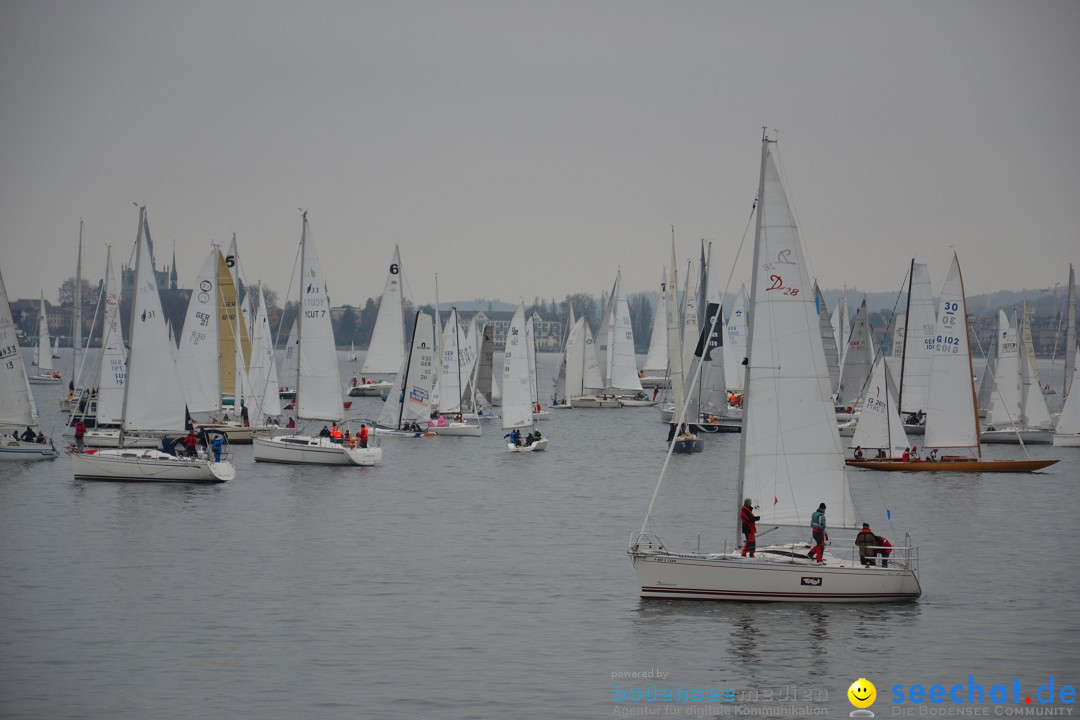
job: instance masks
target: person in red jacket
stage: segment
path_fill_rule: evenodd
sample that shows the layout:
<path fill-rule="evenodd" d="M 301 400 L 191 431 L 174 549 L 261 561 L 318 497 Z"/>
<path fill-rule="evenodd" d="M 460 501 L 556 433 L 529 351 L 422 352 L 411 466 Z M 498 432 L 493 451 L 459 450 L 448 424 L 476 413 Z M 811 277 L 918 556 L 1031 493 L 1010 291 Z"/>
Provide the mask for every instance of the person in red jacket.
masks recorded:
<path fill-rule="evenodd" d="M 743 534 L 746 536 L 746 541 L 742 551 L 742 556 L 746 557 L 749 552 L 749 557 L 754 557 L 756 548 L 756 521 L 762 519 L 753 513 L 752 502 L 750 498 L 746 498 L 740 510 L 740 517 Z"/>
<path fill-rule="evenodd" d="M 84 448 L 84 438 L 86 431 L 86 427 L 82 419 L 78 419 L 75 424 L 74 429 L 74 436 L 76 443 L 76 448 L 80 453 Z"/>
<path fill-rule="evenodd" d="M 878 536 L 876 539 L 876 544 L 878 547 L 876 550 L 876 555 L 880 555 L 882 558 L 882 567 L 888 567 L 888 559 L 892 551 L 892 545 L 886 537 L 882 536 Z"/>

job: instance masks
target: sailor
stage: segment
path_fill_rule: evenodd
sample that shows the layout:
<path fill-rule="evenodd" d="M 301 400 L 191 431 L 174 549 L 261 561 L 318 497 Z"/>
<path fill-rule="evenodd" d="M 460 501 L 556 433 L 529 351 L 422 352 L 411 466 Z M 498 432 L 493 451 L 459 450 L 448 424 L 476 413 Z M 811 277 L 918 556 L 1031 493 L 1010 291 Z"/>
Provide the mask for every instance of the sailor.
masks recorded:
<path fill-rule="evenodd" d="M 361 448 L 368 448 L 369 431 L 368 427 L 362 423 L 359 433 L 359 443 Z"/>
<path fill-rule="evenodd" d="M 823 563 L 824 544 L 827 539 L 825 514 L 826 508 L 825 503 L 821 503 L 817 511 L 812 514 L 811 522 L 811 526 L 813 538 L 815 544 L 809 554 L 811 558 L 815 557 L 819 563 Z"/>
<path fill-rule="evenodd" d="M 855 543 L 858 547 L 860 560 L 863 566 L 871 566 L 876 565 L 875 556 L 873 548 L 877 543 L 877 539 L 871 530 L 868 523 L 863 523 L 862 528 L 857 535 L 855 539 Z"/>
<path fill-rule="evenodd" d="M 749 557 L 755 557 L 756 543 L 756 521 L 762 519 L 753 513 L 752 501 L 750 498 L 746 498 L 740 510 L 740 518 L 742 526 L 742 532 L 746 537 L 746 541 L 742 551 L 742 556 L 746 557 L 749 552 Z"/>

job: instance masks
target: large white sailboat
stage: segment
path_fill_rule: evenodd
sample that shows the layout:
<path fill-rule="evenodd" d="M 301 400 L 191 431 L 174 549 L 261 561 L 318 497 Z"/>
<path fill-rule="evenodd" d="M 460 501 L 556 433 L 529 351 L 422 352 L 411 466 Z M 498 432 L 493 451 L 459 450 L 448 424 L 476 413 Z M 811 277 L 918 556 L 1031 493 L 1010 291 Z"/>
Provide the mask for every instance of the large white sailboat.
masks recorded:
<path fill-rule="evenodd" d="M 666 323 L 667 316 L 666 293 L 667 280 L 666 275 L 667 271 L 665 267 L 662 271 L 658 296 L 653 321 L 648 352 L 642 366 L 640 382 L 643 388 L 667 387 L 668 341 Z"/>
<path fill-rule="evenodd" d="M 394 253 L 388 272 L 368 350 L 362 368 L 362 376 L 368 378 L 372 375 L 389 375 L 398 372 L 405 357 L 404 341 L 402 277 L 399 247 L 395 245 Z M 373 380 L 369 382 L 358 383 L 349 389 L 349 396 L 371 396 L 378 397 L 390 390 L 392 383 L 388 380 Z"/>
<path fill-rule="evenodd" d="M 1033 364 L 1033 354 L 1028 343 L 1020 343 L 1017 331 L 1004 311 L 998 310 L 998 332 L 995 340 L 996 350 L 992 385 L 986 413 L 986 426 L 981 433 L 982 443 L 1037 444 L 1049 444 L 1051 440 L 1052 421 Z"/>
<path fill-rule="evenodd" d="M 439 380 L 439 416 L 430 419 L 426 426 L 427 431 L 441 436 L 478 437 L 483 435 L 479 420 L 467 421 L 463 418 L 464 413 L 471 408 L 471 398 L 467 398 L 470 377 L 475 356 L 471 344 L 462 338 L 459 314 L 455 306 L 452 310 L 442 335 L 442 359 Z"/>
<path fill-rule="evenodd" d="M 377 426 L 391 432 L 403 432 L 416 435 L 423 434 L 420 423 L 426 424 L 429 419 L 436 374 L 434 359 L 435 349 L 432 318 L 424 312 L 417 311 L 409 350 L 388 394 L 381 413 L 376 422 Z"/>
<path fill-rule="evenodd" d="M 166 482 L 223 482 L 235 478 L 235 468 L 227 458 L 200 451 L 196 457 L 187 457 L 156 449 L 125 447 L 124 435 L 128 433 L 146 433 L 155 435 L 182 434 L 185 423 L 185 402 L 178 378 L 167 329 L 164 320 L 156 278 L 150 260 L 146 211 L 143 206 L 140 210 L 135 263 L 135 281 L 131 328 L 131 347 L 123 383 L 122 430 L 119 447 L 72 453 L 74 476 L 79 479 Z"/>
<path fill-rule="evenodd" d="M 826 503 L 835 547 L 839 528 L 852 528 L 858 519 L 845 472 L 843 453 L 835 421 L 816 305 L 800 242 L 767 138 L 763 138 L 756 225 L 745 389 L 747 398 L 741 442 L 738 496 L 757 499 L 762 525 L 799 528 L 805 534 L 812 510 Z M 862 566 L 852 543 L 850 554 L 826 553 L 822 564 L 810 559 L 805 541 L 757 548 L 756 557 L 742 558 L 738 551 L 680 551 L 669 549 L 651 529 L 651 516 L 660 488 L 659 482 L 640 532 L 634 533 L 629 551 L 643 598 L 827 602 L 876 602 L 913 600 L 921 595 L 913 547 L 895 547 L 887 566 Z"/>
<path fill-rule="evenodd" d="M 298 419 L 339 423 L 345 419 L 336 349 L 330 314 L 331 307 L 324 276 L 309 228 L 306 211 L 302 215 L 301 255 L 300 310 L 297 316 L 298 371 L 296 381 L 296 410 Z M 269 438 L 256 436 L 253 440 L 255 461 L 300 464 L 371 466 L 382 459 L 382 447 L 353 447 L 348 443 L 319 435 L 293 434 Z"/>
<path fill-rule="evenodd" d="M 0 461 L 19 460 L 42 460 L 56 458 L 57 452 L 52 441 L 46 438 L 42 443 L 36 442 L 38 420 L 36 408 L 23 361 L 2 275 L 0 275 Z M 29 439 L 32 432 L 34 440 Z"/>
<path fill-rule="evenodd" d="M 508 329 L 505 346 L 502 379 L 502 429 L 508 431 L 512 440 L 506 444 L 510 452 L 534 452 L 546 450 L 548 438 L 535 439 L 540 433 L 538 423 L 533 417 L 536 400 L 535 350 L 530 323 L 526 323 L 524 305 L 520 305 L 515 312 Z M 531 430 L 524 438 L 520 433 L 527 428 Z"/>

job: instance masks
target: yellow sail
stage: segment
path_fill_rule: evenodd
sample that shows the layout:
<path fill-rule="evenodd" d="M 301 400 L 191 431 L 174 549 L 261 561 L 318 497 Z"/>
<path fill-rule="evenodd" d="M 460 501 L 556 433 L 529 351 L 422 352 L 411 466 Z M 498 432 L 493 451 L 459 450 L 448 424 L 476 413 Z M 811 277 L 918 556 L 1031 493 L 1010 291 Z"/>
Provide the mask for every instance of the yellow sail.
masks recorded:
<path fill-rule="evenodd" d="M 248 366 L 250 358 L 250 339 L 245 323 L 242 319 L 238 321 L 239 309 L 237 288 L 231 271 L 226 262 L 224 255 L 218 252 L 218 282 L 219 288 L 217 308 L 219 319 L 219 365 L 221 384 L 221 391 L 224 396 L 236 396 L 236 346 L 239 339 L 245 370 Z"/>

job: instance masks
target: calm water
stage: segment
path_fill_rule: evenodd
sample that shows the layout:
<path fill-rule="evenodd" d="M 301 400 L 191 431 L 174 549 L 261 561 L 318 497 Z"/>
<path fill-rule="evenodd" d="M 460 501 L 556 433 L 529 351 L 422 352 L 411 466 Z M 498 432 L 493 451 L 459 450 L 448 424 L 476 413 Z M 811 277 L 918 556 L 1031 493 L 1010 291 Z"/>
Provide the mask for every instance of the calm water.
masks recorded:
<path fill-rule="evenodd" d="M 236 449 L 237 479 L 220 487 L 74 482 L 69 459 L 0 469 L 0 716 L 6 718 L 608 718 L 628 705 L 612 702 L 612 682 L 645 687 L 651 680 L 613 679 L 613 673 L 660 670 L 667 685 L 759 691 L 726 709 L 771 712 L 765 690 L 813 692 L 833 717 L 848 716 L 847 686 L 863 675 L 878 685 L 878 716 L 892 713 L 883 700 L 893 684 L 1011 683 L 1017 677 L 1029 692 L 1054 676 L 1056 686 L 1080 682 L 1080 635 L 1076 611 L 1080 571 L 1071 531 L 1076 527 L 1080 450 L 1040 448 L 1032 452 L 1063 461 L 1038 475 L 852 475 L 861 514 L 894 540 L 910 530 L 921 549 L 924 597 L 914 605 L 818 606 L 641 601 L 625 550 L 631 531 L 638 529 L 663 460 L 665 431 L 653 409 L 557 411 L 543 429 L 553 442 L 545 454 L 510 455 L 502 449 L 499 425 L 490 422 L 482 439 L 384 439 L 384 463 L 373 469 L 300 468 L 252 463 L 250 447 Z M 670 545 L 715 547 L 733 534 L 738 436 L 706 436 L 706 453 L 673 459 L 674 472 L 658 504 L 656 525 Z M 34 387 L 48 427 L 60 415 L 55 388 Z M 686 703 L 669 709 L 684 717 L 718 714 L 716 705 Z M 378 400 L 356 399 L 352 415 L 377 414 Z M 997 446 L 988 453 L 1007 456 L 1017 450 Z M 541 356 L 543 376 L 556 358 Z M 345 377 L 360 368 L 342 362 Z"/>

